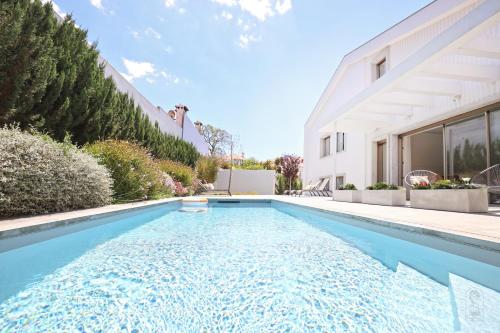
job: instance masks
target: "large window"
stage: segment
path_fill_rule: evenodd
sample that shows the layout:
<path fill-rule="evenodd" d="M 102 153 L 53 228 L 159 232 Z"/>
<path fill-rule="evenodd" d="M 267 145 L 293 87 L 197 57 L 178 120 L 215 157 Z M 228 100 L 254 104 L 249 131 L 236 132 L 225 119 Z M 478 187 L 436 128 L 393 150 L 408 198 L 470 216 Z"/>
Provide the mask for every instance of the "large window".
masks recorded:
<path fill-rule="evenodd" d="M 336 137 L 336 152 L 340 152 L 345 151 L 345 133 L 337 132 Z"/>
<path fill-rule="evenodd" d="M 321 151 L 320 156 L 323 157 L 331 155 L 330 154 L 331 138 L 332 137 L 328 136 L 321 139 Z"/>
<path fill-rule="evenodd" d="M 486 149 L 486 127 L 484 115 L 471 119 L 448 125 L 445 127 L 446 139 L 446 149 L 447 175 L 449 179 L 458 179 L 466 177 L 471 177 L 487 168 Z"/>
<path fill-rule="evenodd" d="M 490 119 L 490 139 L 491 165 L 500 164 L 500 110 L 489 113 Z"/>

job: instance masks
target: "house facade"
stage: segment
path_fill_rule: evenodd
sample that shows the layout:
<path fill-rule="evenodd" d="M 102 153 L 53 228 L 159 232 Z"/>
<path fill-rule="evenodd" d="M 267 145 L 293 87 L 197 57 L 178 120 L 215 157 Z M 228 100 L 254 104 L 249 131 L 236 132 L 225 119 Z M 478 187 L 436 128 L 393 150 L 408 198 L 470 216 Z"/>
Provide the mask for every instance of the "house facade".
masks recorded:
<path fill-rule="evenodd" d="M 411 170 L 431 170 L 447 179 L 470 177 L 492 165 L 500 163 L 500 0 L 436 0 L 346 55 L 342 60 L 305 124 L 303 180 L 306 184 L 330 177 L 330 189 L 352 182 L 360 189 L 379 181 L 402 185 L 404 176 Z"/>

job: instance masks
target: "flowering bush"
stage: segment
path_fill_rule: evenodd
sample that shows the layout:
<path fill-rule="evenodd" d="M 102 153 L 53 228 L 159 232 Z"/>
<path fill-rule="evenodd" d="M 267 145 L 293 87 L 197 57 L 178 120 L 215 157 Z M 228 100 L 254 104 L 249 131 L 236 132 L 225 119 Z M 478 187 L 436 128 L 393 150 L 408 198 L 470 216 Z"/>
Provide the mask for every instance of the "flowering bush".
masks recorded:
<path fill-rule="evenodd" d="M 30 215 L 102 206 L 111 203 L 111 192 L 112 180 L 107 169 L 99 164 L 93 157 L 79 150 L 68 141 L 63 143 L 56 142 L 49 137 L 35 132 L 31 133 L 21 131 L 17 128 L 0 128 L 0 217 L 23 215 Z"/>
<path fill-rule="evenodd" d="M 178 196 L 184 196 L 189 193 L 188 189 L 183 186 L 181 182 L 175 181 L 175 195 Z"/>
<path fill-rule="evenodd" d="M 169 189 L 171 193 L 175 193 L 176 189 L 176 185 L 174 180 L 173 179 L 169 174 L 165 173 L 163 173 L 163 185 Z"/>
<path fill-rule="evenodd" d="M 86 150 L 99 159 L 100 163 L 106 166 L 110 171 L 114 181 L 113 192 L 113 198 L 115 202 L 122 202 L 145 199 L 155 199 L 172 196 L 171 189 L 164 185 L 164 174 L 160 169 L 147 150 L 135 144 L 126 141 L 106 140 L 89 145 L 85 147 Z"/>
<path fill-rule="evenodd" d="M 193 169 L 181 163 L 169 160 L 158 160 L 157 162 L 159 167 L 163 172 L 168 173 L 171 177 L 177 181 L 181 182 L 185 186 L 190 186 L 194 177 L 195 177 L 195 173 Z"/>
<path fill-rule="evenodd" d="M 423 181 L 419 181 L 421 182 L 415 183 L 412 185 L 413 189 L 431 189 L 431 186 L 429 182 Z"/>

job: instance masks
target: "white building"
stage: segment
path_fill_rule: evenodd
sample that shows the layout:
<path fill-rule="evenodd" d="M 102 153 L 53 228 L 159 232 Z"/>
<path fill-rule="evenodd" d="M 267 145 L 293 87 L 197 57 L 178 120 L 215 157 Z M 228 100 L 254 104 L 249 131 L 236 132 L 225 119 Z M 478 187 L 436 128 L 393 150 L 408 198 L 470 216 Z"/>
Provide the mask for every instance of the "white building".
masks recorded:
<path fill-rule="evenodd" d="M 189 109 L 181 105 L 176 106 L 174 111 L 174 116 L 169 115 L 163 108 L 154 105 L 146 98 L 107 61 L 103 57 L 99 56 L 99 62 L 104 64 L 104 70 L 106 77 L 111 77 L 115 83 L 120 92 L 128 94 L 149 118 L 153 123 L 157 122 L 160 128 L 163 132 L 182 139 L 193 144 L 201 154 L 208 155 L 208 145 L 200 133 L 187 114 Z"/>
<path fill-rule="evenodd" d="M 347 54 L 342 60 L 305 125 L 303 180 L 305 184 L 327 177 L 331 179 L 331 187 L 351 182 L 361 189 L 378 181 L 383 181 L 401 185 L 404 175 L 411 170 L 422 169 L 431 170 L 446 178 L 470 176 L 500 161 L 500 0 L 437 0 Z"/>

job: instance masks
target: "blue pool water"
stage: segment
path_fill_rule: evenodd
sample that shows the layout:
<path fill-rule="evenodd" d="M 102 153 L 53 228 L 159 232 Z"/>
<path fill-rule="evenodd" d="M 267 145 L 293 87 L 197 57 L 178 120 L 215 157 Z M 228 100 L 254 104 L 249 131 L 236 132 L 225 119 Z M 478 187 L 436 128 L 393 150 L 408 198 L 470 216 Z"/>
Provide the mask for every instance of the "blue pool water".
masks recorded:
<path fill-rule="evenodd" d="M 48 230 L 41 241 L 0 252 L 0 332 L 199 332 L 203 331 L 246 332 L 500 332 L 500 268 L 351 225 L 347 219 L 281 204 L 212 204 L 206 212 L 194 213 L 181 212 L 174 204 L 103 218 L 87 228 L 82 224 L 70 233 L 56 236 Z"/>

